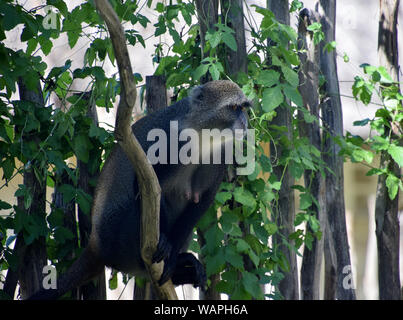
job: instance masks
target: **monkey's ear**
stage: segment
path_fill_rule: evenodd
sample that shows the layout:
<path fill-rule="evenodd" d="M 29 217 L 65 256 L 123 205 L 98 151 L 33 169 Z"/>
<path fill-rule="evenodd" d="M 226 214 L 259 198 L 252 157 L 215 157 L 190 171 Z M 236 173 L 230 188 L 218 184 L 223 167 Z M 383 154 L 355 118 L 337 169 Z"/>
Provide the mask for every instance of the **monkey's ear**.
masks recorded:
<path fill-rule="evenodd" d="M 203 93 L 203 85 L 200 85 L 193 88 L 190 93 L 190 97 L 192 104 L 197 104 L 203 101 L 204 96 Z"/>

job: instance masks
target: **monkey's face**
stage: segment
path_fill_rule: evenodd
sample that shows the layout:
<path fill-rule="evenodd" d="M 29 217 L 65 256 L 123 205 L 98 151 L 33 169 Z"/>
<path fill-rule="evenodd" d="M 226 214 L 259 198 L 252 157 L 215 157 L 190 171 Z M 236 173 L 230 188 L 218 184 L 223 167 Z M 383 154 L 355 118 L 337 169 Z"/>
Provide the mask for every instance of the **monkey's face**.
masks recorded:
<path fill-rule="evenodd" d="M 192 105 L 189 117 L 193 119 L 198 117 L 199 129 L 220 129 L 218 130 L 231 129 L 234 133 L 236 129 L 242 130 L 246 133 L 248 120 L 247 109 L 251 107 L 251 103 L 245 96 L 240 88 L 233 82 L 226 80 L 218 80 L 209 82 L 194 89 L 191 96 Z"/>

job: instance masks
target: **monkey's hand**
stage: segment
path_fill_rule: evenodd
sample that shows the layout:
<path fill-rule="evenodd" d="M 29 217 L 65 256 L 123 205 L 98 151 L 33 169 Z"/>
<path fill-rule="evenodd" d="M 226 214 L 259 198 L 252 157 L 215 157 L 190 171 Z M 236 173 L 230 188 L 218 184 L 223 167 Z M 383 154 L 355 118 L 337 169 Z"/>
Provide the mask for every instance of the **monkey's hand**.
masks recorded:
<path fill-rule="evenodd" d="M 159 281 L 160 285 L 164 284 L 170 277 L 174 285 L 191 284 L 196 288 L 199 287 L 203 290 L 205 289 L 207 279 L 204 267 L 200 262 L 200 261 L 196 259 L 194 255 L 190 253 L 179 253 L 181 254 L 172 256 L 167 260 L 165 260 L 164 269 L 163 273 Z"/>
<path fill-rule="evenodd" d="M 153 255 L 152 259 L 152 263 L 158 263 L 164 260 L 166 261 L 170 257 L 172 249 L 172 246 L 168 239 L 164 233 L 160 233 L 159 243 L 158 244 L 156 252 Z"/>

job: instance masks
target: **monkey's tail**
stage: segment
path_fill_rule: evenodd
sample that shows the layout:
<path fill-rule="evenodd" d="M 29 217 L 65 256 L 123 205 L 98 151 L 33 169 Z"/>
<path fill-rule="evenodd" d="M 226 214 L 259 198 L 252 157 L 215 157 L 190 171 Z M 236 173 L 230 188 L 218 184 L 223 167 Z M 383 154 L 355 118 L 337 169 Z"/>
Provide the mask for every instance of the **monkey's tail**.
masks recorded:
<path fill-rule="evenodd" d="M 66 273 L 57 278 L 57 288 L 55 289 L 50 288 L 48 289 L 43 288 L 35 293 L 26 300 L 54 300 L 65 294 L 67 292 L 81 285 L 90 280 L 99 274 L 104 270 L 104 265 L 92 248 L 88 245 L 84 250 L 80 257 L 73 263 Z"/>

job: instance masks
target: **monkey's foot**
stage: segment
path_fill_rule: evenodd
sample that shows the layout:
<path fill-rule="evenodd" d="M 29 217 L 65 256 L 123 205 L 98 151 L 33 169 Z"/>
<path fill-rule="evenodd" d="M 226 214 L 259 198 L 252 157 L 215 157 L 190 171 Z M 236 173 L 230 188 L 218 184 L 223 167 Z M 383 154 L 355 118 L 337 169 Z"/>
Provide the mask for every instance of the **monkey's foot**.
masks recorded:
<path fill-rule="evenodd" d="M 200 287 L 203 291 L 206 286 L 207 279 L 204 267 L 201 263 L 193 254 L 189 253 L 181 253 L 178 257 L 175 270 L 172 276 L 172 280 L 175 285 L 192 284 L 195 288 Z"/>

